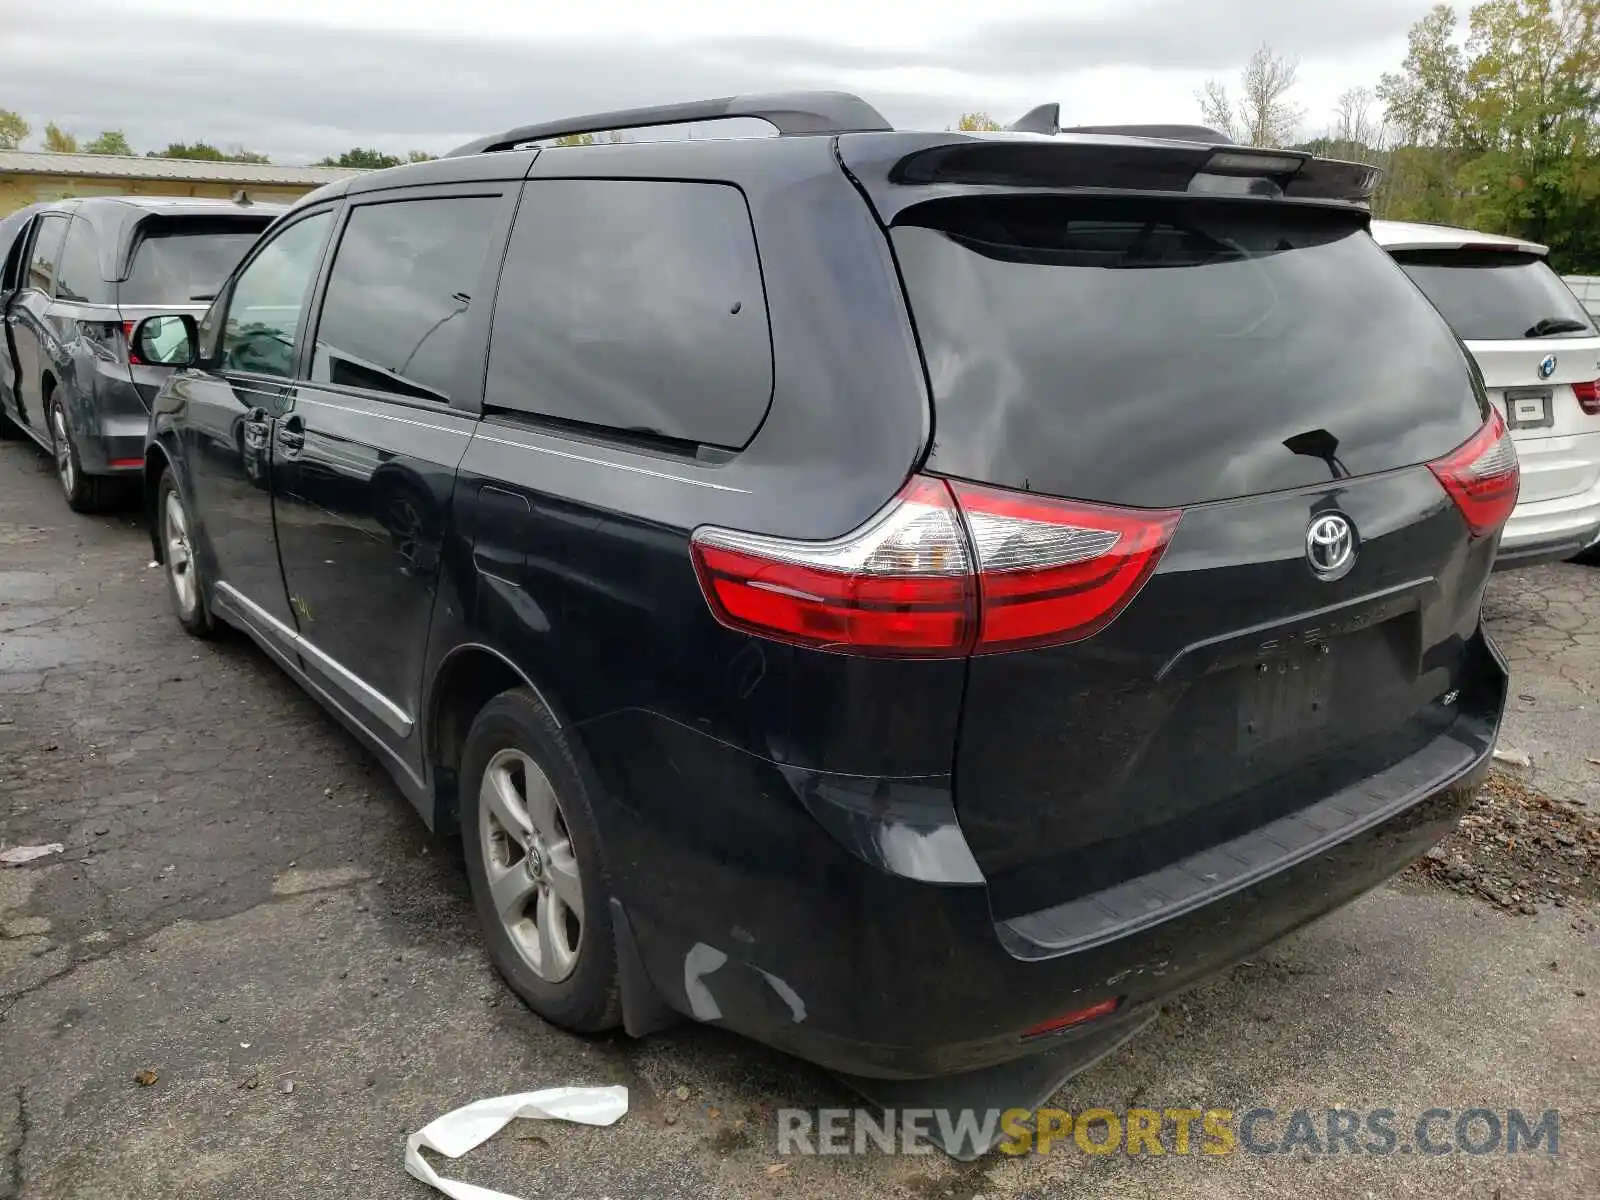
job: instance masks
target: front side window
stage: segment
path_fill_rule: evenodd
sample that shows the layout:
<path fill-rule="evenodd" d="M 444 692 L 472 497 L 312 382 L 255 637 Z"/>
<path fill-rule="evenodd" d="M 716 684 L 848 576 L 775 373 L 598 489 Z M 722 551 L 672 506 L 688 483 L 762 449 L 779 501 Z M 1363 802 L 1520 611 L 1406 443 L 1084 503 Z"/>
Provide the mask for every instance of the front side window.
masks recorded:
<path fill-rule="evenodd" d="M 42 218 L 33 243 L 29 266 L 27 286 L 49 294 L 53 290 L 62 243 L 69 219 L 65 215 L 51 214 Z"/>
<path fill-rule="evenodd" d="M 295 363 L 295 338 L 299 320 L 320 263 L 321 255 L 331 224 L 331 213 L 321 212 L 304 219 L 278 233 L 245 268 L 234 284 L 221 337 L 221 368 L 288 378 L 293 374 Z"/>
<path fill-rule="evenodd" d="M 561 179 L 527 183 L 510 241 L 494 312 L 484 405 L 571 423 L 700 444 L 740 448 L 752 437 L 769 407 L 773 385 L 772 343 L 754 232 L 744 195 L 734 187 L 715 183 Z"/>
<path fill-rule="evenodd" d="M 110 303 L 109 285 L 102 279 L 94 228 L 80 215 L 73 220 L 65 240 L 57 270 L 56 295 L 60 299 L 83 303 Z"/>
<path fill-rule="evenodd" d="M 489 247 L 496 197 L 450 197 L 354 207 L 338 244 L 318 324 L 311 371 L 312 381 L 363 388 L 418 399 L 447 402 L 466 320 Z"/>

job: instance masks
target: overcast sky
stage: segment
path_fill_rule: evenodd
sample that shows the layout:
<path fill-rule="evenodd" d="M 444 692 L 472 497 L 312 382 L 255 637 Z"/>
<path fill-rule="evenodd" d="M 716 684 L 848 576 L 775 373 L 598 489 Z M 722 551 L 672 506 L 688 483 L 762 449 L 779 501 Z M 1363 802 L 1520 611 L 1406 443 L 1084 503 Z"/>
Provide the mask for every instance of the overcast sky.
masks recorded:
<path fill-rule="evenodd" d="M 1007 121 L 1040 102 L 1060 101 L 1064 123 L 1194 121 L 1199 115 L 1193 92 L 1210 75 L 1233 83 L 1250 52 L 1263 41 L 1301 60 L 1298 102 L 1309 134 L 1326 132 L 1335 96 L 1350 85 L 1371 84 L 1403 58 L 1406 30 L 1430 7 L 1430 0 L 1135 0 L 919 0 L 918 4 L 831 0 L 773 6 L 723 0 L 587 0 L 556 6 L 522 0 L 4 0 L 0 26 L 0 107 L 20 111 L 35 127 L 33 146 L 50 118 L 85 140 L 104 128 L 121 128 L 138 151 L 196 139 L 259 150 L 283 162 L 307 161 L 357 145 L 438 153 L 482 133 L 568 114 L 752 91 L 821 87 L 856 91 L 899 126 L 945 127 L 975 108 Z"/>

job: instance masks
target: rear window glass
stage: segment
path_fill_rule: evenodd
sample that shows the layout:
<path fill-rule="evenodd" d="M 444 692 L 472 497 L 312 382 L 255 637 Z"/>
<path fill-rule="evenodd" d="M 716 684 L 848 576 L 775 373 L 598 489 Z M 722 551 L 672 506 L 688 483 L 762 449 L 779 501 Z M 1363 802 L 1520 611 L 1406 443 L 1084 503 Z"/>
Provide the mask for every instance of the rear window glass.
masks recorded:
<path fill-rule="evenodd" d="M 1078 498 L 1139 506 L 1184 505 L 1301 486 L 1426 461 L 1462 443 L 1484 419 L 1487 409 L 1459 344 L 1439 317 L 1350 213 L 1276 203 L 1012 196 L 936 200 L 904 213 L 892 233 L 929 370 L 936 410 L 932 467 L 953 475 Z"/>
<path fill-rule="evenodd" d="M 1441 251 L 1437 252 L 1396 252 L 1396 259 L 1462 338 L 1469 341 L 1593 336 L 1596 332 L 1591 316 L 1558 276 L 1538 256 L 1497 252 Z"/>
<path fill-rule="evenodd" d="M 760 425 L 772 395 L 772 350 L 762 281 L 750 217 L 743 195 L 732 186 L 704 183 L 596 180 L 546 180 L 526 185 L 507 253 L 493 323 L 484 403 L 568 422 L 706 445 L 741 447 Z"/>
<path fill-rule="evenodd" d="M 119 303 L 127 305 L 185 305 L 205 302 L 200 297 L 212 297 L 253 244 L 270 219 L 209 223 L 159 221 L 150 223 L 139 238 L 127 279 L 119 287 Z"/>

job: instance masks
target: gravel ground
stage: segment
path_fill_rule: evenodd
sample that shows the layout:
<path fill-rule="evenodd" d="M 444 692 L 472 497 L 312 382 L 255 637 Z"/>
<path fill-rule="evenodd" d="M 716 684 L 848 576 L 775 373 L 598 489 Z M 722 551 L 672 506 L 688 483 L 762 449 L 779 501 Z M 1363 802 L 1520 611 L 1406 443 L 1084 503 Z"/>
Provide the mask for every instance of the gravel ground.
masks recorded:
<path fill-rule="evenodd" d="M 642 1041 L 574 1038 L 545 1026 L 506 993 L 480 953 L 458 855 L 432 842 L 373 760 L 245 641 L 196 644 L 176 628 L 138 523 L 129 515 L 78 518 L 64 508 L 42 455 L 15 443 L 0 445 L 0 849 L 61 842 L 62 852 L 0 871 L 0 1199 L 402 1197 L 432 1195 L 400 1169 L 404 1136 L 451 1107 L 485 1096 L 561 1084 L 627 1084 L 632 1111 L 613 1129 L 537 1126 L 510 1129 L 446 1172 L 526 1197 L 1017 1197 L 1504 1197 L 1600 1195 L 1600 1066 L 1594 1048 L 1600 964 L 1595 926 L 1599 740 L 1590 707 L 1600 672 L 1600 572 L 1564 564 L 1496 577 L 1486 612 L 1515 672 L 1504 743 L 1529 755 L 1529 767 L 1498 771 L 1471 818 L 1415 870 L 1173 1003 L 1144 1036 L 1069 1084 L 1054 1101 L 1062 1107 L 1334 1108 L 1560 1110 L 1560 1154 L 1092 1156 L 1077 1152 L 956 1164 L 939 1156 L 777 1157 L 775 1109 L 851 1103 L 826 1075 L 711 1028 L 681 1027 Z"/>

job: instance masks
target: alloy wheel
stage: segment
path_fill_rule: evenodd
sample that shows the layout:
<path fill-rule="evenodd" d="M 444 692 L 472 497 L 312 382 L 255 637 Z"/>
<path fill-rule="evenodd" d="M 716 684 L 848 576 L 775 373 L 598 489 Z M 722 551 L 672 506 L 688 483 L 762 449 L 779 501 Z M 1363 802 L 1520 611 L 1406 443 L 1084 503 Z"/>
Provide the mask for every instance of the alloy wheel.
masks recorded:
<path fill-rule="evenodd" d="M 479 791 L 481 847 L 493 906 L 519 955 L 541 979 L 554 983 L 567 979 L 578 963 L 584 911 L 581 878 L 564 815 L 548 777 L 528 755 L 514 748 L 496 752 L 484 772 Z"/>
<path fill-rule="evenodd" d="M 70 439 L 63 411 L 60 404 L 52 406 L 51 415 L 52 448 L 58 476 L 65 493 L 70 498 L 74 497 L 76 490 L 76 469 L 73 459 Z"/>
<path fill-rule="evenodd" d="M 180 610 L 185 616 L 194 612 L 198 596 L 193 557 L 186 515 L 180 498 L 175 491 L 168 491 L 163 506 L 163 528 L 167 569 Z"/>

